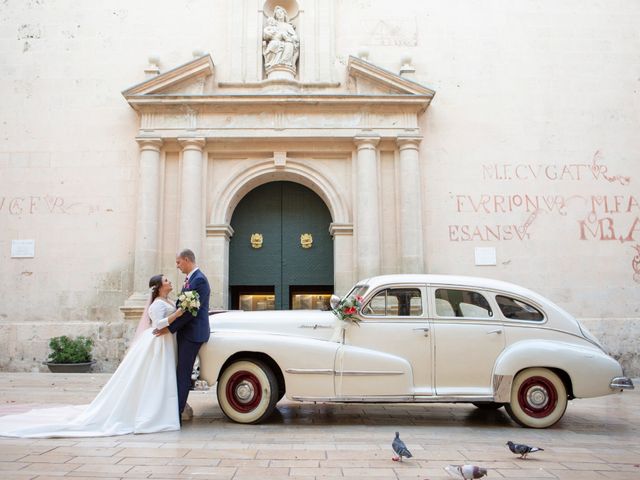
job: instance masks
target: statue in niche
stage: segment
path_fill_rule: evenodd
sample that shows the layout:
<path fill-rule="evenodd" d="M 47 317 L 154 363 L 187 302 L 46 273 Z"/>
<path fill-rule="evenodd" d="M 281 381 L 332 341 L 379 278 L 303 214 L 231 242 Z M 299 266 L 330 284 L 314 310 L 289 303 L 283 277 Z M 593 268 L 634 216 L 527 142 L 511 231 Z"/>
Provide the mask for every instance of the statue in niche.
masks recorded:
<path fill-rule="evenodd" d="M 295 28 L 291 22 L 289 22 L 287 11 L 281 6 L 276 6 L 274 10 L 273 16 L 267 18 L 263 32 L 263 53 L 265 65 L 265 69 L 268 79 L 272 77 L 271 73 L 275 70 L 281 70 L 288 71 L 287 76 L 294 77 L 296 70 L 296 64 L 299 53 L 299 39 Z"/>

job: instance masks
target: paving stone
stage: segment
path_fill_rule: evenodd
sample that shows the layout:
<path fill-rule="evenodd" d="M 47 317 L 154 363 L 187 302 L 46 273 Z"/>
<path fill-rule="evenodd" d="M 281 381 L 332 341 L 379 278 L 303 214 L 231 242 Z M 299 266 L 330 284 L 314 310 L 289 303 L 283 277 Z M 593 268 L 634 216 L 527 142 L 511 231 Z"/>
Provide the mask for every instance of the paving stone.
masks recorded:
<path fill-rule="evenodd" d="M 265 424 L 252 426 L 234 424 L 225 419 L 211 394 L 192 394 L 189 400 L 196 416 L 178 432 L 85 439 L 20 439 L 0 438 L 0 479 L 41 480 L 66 478 L 179 480 L 184 479 L 272 480 L 319 479 L 407 479 L 452 480 L 444 468 L 450 464 L 474 463 L 489 469 L 490 478 L 500 479 L 621 480 L 640 480 L 640 390 L 619 395 L 570 402 L 566 415 L 556 426 L 545 430 L 524 429 L 515 425 L 502 410 L 487 414 L 467 405 L 302 405 L 284 400 L 278 405 L 278 413 Z M 0 403 L 11 406 L 0 410 L 24 411 L 36 404 L 43 405 L 51 382 L 51 374 L 25 374 L 29 388 L 12 388 L 6 374 L 0 372 Z M 64 380 L 55 376 L 56 392 L 49 404 L 78 403 L 77 392 L 80 379 L 69 377 L 70 387 L 65 393 Z M 391 442 L 397 430 L 415 456 L 400 463 L 391 461 Z M 512 454 L 504 444 L 508 439 L 545 448 L 522 461 Z M 95 395 L 110 376 L 106 373 L 82 377 L 83 399 Z"/>

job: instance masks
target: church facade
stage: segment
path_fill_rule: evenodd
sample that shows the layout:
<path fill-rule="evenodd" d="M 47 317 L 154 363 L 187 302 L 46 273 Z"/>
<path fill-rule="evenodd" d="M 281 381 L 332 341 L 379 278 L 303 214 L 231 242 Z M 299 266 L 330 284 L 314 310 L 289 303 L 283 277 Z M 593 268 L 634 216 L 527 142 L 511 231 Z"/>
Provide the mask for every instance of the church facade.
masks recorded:
<path fill-rule="evenodd" d="M 39 1 L 4 7 L 7 62 L 1 82 L 13 92 L 3 108 L 5 134 L 0 145 L 0 242 L 3 266 L 0 281 L 5 300 L 0 308 L 0 366 L 11 371 L 40 369 L 51 336 L 80 333 L 95 338 L 98 368 L 109 372 L 121 359 L 148 296 L 148 279 L 164 272 L 178 290 L 183 282 L 174 265 L 176 251 L 190 247 L 211 283 L 213 309 L 326 308 L 330 293 L 345 294 L 357 280 L 384 273 L 450 273 L 492 277 L 520 284 L 542 293 L 581 319 L 634 376 L 640 373 L 637 338 L 640 328 L 640 197 L 634 185 L 640 180 L 638 116 L 639 91 L 636 24 L 640 11 L 631 1 L 608 10 L 596 2 L 542 5 L 538 2 L 443 5 L 439 2 L 325 1 L 185 1 L 180 4 L 77 6 L 70 13 Z"/>

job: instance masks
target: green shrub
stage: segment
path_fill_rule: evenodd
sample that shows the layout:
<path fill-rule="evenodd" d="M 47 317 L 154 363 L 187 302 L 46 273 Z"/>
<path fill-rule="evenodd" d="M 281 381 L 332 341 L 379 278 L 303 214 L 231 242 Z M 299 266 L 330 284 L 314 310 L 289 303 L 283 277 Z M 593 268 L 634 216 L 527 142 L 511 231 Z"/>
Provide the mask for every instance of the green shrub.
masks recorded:
<path fill-rule="evenodd" d="M 49 362 L 54 363 L 83 363 L 92 361 L 91 349 L 94 343 L 92 339 L 86 337 L 80 336 L 73 339 L 66 336 L 59 336 L 50 339 L 49 346 L 52 351 L 49 356 Z"/>

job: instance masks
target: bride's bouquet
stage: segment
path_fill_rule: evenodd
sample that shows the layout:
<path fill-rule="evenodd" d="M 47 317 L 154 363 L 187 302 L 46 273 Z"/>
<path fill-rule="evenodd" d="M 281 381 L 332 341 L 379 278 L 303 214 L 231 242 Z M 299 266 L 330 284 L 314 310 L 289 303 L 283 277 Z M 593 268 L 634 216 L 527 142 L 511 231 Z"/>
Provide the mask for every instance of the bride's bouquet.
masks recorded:
<path fill-rule="evenodd" d="M 187 291 L 180 293 L 177 299 L 179 303 L 179 308 L 189 313 L 194 316 L 196 316 L 199 308 L 200 308 L 200 302 L 199 295 L 197 291 Z"/>

